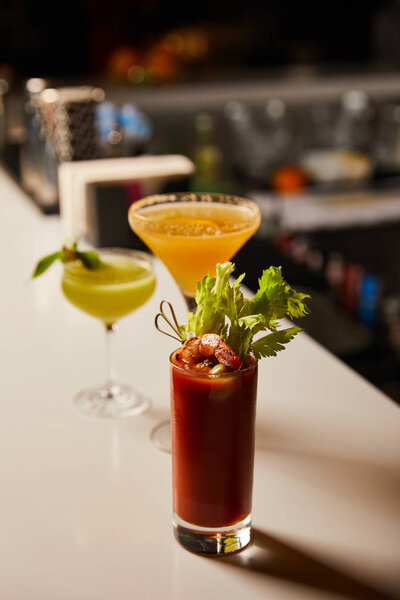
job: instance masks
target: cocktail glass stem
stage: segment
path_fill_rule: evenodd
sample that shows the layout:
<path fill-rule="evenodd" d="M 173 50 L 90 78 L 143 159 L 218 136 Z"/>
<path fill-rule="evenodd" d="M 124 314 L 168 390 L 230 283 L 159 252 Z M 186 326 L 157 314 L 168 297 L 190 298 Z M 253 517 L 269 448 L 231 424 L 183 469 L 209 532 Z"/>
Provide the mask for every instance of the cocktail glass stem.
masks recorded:
<path fill-rule="evenodd" d="M 114 369 L 113 352 L 114 341 L 116 330 L 116 323 L 106 325 L 105 329 L 106 347 L 106 368 L 107 378 L 106 382 L 100 387 L 84 390 L 77 395 L 74 400 L 76 407 L 80 413 L 88 417 L 100 417 L 108 419 L 122 418 L 140 414 L 149 407 L 149 403 L 148 399 L 140 394 L 135 390 L 128 386 L 117 383 Z"/>
<path fill-rule="evenodd" d="M 116 375 L 115 366 L 113 359 L 113 348 L 115 335 L 117 327 L 118 326 L 114 323 L 110 324 L 106 324 L 105 328 L 106 348 L 106 367 L 108 376 L 105 388 L 112 398 L 112 387 L 116 379 Z"/>
<path fill-rule="evenodd" d="M 114 340 L 116 331 L 116 323 L 105 325 L 106 366 L 107 380 L 102 386 L 85 390 L 79 393 L 74 400 L 75 405 L 79 412 L 85 416 L 92 417 L 110 418 L 114 419 L 127 417 L 139 414 L 145 411 L 150 405 L 148 399 L 129 386 L 123 385 L 117 382 L 114 368 L 113 353 Z"/>

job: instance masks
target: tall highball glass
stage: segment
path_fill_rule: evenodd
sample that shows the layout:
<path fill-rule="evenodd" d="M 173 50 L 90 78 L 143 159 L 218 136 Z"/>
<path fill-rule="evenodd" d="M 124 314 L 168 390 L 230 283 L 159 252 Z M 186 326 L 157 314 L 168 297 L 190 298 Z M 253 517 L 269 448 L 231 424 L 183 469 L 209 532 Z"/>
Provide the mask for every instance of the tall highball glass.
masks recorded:
<path fill-rule="evenodd" d="M 196 553 L 215 555 L 231 553 L 243 549 L 250 541 L 251 513 L 253 478 L 255 426 L 257 387 L 257 360 L 243 370 L 225 373 L 217 377 L 188 371 L 174 363 L 174 353 L 170 359 L 171 389 L 171 413 L 174 531 L 177 539 L 186 549 Z"/>

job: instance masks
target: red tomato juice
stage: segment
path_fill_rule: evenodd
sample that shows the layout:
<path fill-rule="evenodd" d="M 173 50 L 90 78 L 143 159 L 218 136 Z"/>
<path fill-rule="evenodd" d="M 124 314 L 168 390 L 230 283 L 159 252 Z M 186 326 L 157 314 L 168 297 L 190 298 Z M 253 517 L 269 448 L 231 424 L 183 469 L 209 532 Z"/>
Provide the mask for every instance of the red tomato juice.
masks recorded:
<path fill-rule="evenodd" d="M 172 444 L 173 494 L 174 511 L 183 520 L 193 525 L 213 528 L 226 527 L 241 521 L 251 513 L 254 457 L 254 438 L 257 386 L 257 361 L 242 371 L 235 371 L 215 377 L 188 371 L 176 365 L 173 354 L 171 360 L 171 422 Z"/>

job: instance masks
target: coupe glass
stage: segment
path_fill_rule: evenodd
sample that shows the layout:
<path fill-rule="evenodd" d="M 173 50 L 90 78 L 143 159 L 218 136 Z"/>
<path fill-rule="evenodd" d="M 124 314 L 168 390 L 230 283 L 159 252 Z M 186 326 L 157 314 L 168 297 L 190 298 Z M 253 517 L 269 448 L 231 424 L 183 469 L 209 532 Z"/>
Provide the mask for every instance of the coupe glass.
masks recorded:
<path fill-rule="evenodd" d="M 85 268 L 80 261 L 69 262 L 65 264 L 62 280 L 62 289 L 67 299 L 78 308 L 102 321 L 105 326 L 108 376 L 106 383 L 102 386 L 83 390 L 74 399 L 75 406 L 81 414 L 86 416 L 116 419 L 140 414 L 150 406 L 147 399 L 131 387 L 116 382 L 111 354 L 111 345 L 118 321 L 144 304 L 151 296 L 155 288 L 155 279 L 150 255 L 144 252 L 114 248 L 105 248 L 96 250 L 106 267 L 92 270 Z"/>
<path fill-rule="evenodd" d="M 230 260 L 259 227 L 261 218 L 258 205 L 250 200 L 234 196 L 216 193 L 195 193 L 184 192 L 180 193 L 153 195 L 134 203 L 130 208 L 128 217 L 131 228 L 165 265 L 173 276 L 181 291 L 189 310 L 195 310 L 195 295 L 197 282 L 206 274 L 215 275 L 216 264 Z M 155 446 L 164 451 L 170 451 L 171 446 L 169 421 L 164 421 L 152 431 L 152 440 Z"/>

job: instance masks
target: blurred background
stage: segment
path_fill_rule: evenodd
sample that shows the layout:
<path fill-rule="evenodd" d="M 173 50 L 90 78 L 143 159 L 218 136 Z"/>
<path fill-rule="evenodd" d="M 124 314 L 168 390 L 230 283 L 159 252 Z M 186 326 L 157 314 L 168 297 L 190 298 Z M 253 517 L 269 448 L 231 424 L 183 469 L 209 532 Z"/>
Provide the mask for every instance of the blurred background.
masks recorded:
<path fill-rule="evenodd" d="M 262 7 L 250 0 L 241 6 L 206 0 L 183 10 L 181 4 L 156 0 L 74 1 L 61 5 L 16 0 L 0 4 L 0 150 L 3 163 L 45 215 L 59 211 L 57 169 L 61 162 L 158 154 L 183 154 L 192 160 L 196 169 L 190 180 L 179 181 L 179 187 L 199 191 L 218 191 L 248 196 L 260 203 L 263 219 L 259 232 L 237 255 L 238 271 L 246 270 L 248 286 L 255 287 L 260 270 L 269 264 L 282 265 L 290 284 L 312 293 L 312 314 L 306 326 L 309 334 L 400 403 L 400 35 L 400 3 L 377 0 L 297 3 L 271 0 Z M 141 195 L 140 181 L 125 185 L 99 186 L 95 193 L 96 215 L 88 240 L 99 245 L 141 246 L 126 223 L 126 207 Z"/>

